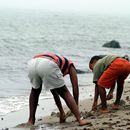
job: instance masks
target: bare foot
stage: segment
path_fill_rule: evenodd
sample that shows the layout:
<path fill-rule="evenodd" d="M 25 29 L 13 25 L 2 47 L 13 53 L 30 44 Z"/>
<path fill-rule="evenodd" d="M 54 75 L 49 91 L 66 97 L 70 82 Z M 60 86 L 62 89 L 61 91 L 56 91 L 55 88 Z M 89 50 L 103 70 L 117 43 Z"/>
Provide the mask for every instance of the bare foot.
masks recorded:
<path fill-rule="evenodd" d="M 119 109 L 119 105 L 117 104 L 113 104 L 112 107 L 113 110 L 118 110 Z"/>
<path fill-rule="evenodd" d="M 92 110 L 93 111 L 97 111 L 97 107 L 92 107 L 91 111 Z"/>
<path fill-rule="evenodd" d="M 108 100 L 112 99 L 113 98 L 113 94 L 108 94 L 106 98 Z"/>
<path fill-rule="evenodd" d="M 28 125 L 33 125 L 33 123 L 29 122 L 25 123 Z"/>
<path fill-rule="evenodd" d="M 60 123 L 64 123 L 65 121 L 68 117 L 73 115 L 71 111 L 68 111 L 67 113 L 61 116 L 60 117 Z"/>
<path fill-rule="evenodd" d="M 92 124 L 90 123 L 92 122 L 88 122 L 86 119 L 82 119 L 82 117 L 79 122 L 79 126 L 88 125 Z"/>
<path fill-rule="evenodd" d="M 35 122 L 35 118 L 30 118 L 27 123 L 29 125 L 33 125 Z"/>
<path fill-rule="evenodd" d="M 66 119 L 65 114 L 61 115 L 60 116 L 60 123 L 64 123 Z"/>
<path fill-rule="evenodd" d="M 96 111 L 97 109 L 97 103 L 95 104 L 93 104 L 92 109 L 92 111 Z"/>
<path fill-rule="evenodd" d="M 111 111 L 106 108 L 104 109 L 100 109 L 100 112 L 103 113 L 109 113 Z"/>

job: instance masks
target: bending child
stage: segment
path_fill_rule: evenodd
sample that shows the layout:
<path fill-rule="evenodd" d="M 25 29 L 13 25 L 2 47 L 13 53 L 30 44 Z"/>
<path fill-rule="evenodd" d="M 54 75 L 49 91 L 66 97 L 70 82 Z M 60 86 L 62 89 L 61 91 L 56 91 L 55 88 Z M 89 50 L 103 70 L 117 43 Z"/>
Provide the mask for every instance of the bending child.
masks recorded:
<path fill-rule="evenodd" d="M 41 94 L 42 87 L 44 83 L 44 87 L 46 90 L 50 90 L 54 98 L 56 104 L 60 112 L 60 123 L 66 122 L 65 121 L 66 117 L 61 102 L 60 97 L 62 97 L 71 111 L 75 116 L 80 125 L 86 125 L 90 123 L 85 119 L 82 118 L 78 109 L 78 102 L 79 94 L 78 85 L 78 81 L 77 77 L 76 70 L 73 63 L 69 60 L 64 57 L 60 56 L 50 53 L 46 53 L 38 55 L 37 55 L 33 57 L 29 64 L 29 75 L 30 81 L 32 85 L 32 89 L 30 94 L 29 103 L 29 110 L 30 114 L 29 115 L 28 124 L 34 124 L 35 122 L 35 115 L 38 103 L 40 92 Z M 69 74 L 73 89 L 73 97 L 70 93 L 65 84 L 63 76 L 67 75 L 68 74 Z"/>
<path fill-rule="evenodd" d="M 130 72 L 130 64 L 127 60 L 120 56 L 114 55 L 108 55 L 100 59 L 98 56 L 96 56 L 92 57 L 89 63 L 89 66 L 90 68 L 93 72 L 93 81 L 95 84 L 95 93 L 94 100 L 92 108 L 92 110 L 96 110 L 97 108 L 97 103 L 98 95 L 100 95 L 101 101 L 101 106 L 102 104 L 101 111 L 104 112 L 109 112 L 109 110 L 107 108 L 107 104 L 106 100 L 110 98 L 111 99 L 113 95 L 112 95 L 115 85 L 116 81 L 117 82 L 117 86 L 116 99 L 113 105 L 113 109 L 118 109 L 119 107 L 120 100 L 122 95 L 124 84 L 124 80 L 126 79 Z M 104 89 L 110 89 L 109 95 L 107 98 L 106 94 L 106 90 Z"/>

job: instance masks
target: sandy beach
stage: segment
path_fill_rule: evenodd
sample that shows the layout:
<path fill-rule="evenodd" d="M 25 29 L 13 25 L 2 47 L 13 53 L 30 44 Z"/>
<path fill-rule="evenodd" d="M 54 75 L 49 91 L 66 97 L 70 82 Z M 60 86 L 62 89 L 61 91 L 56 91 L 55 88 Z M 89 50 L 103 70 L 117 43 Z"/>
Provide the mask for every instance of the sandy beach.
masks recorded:
<path fill-rule="evenodd" d="M 1 54 L 0 58 L 1 62 L 0 73 L 0 130 L 67 130 L 104 129 L 129 129 L 130 116 L 130 92 L 129 88 L 130 84 L 126 80 L 125 89 L 122 98 L 120 109 L 117 111 L 112 111 L 106 114 L 101 114 L 99 111 L 95 112 L 91 112 L 91 108 L 93 100 L 94 85 L 92 82 L 93 73 L 89 70 L 89 62 L 92 56 L 97 55 L 103 55 L 114 54 L 123 56 L 125 55 L 129 55 L 130 51 L 130 18 L 127 12 L 130 12 L 126 10 L 126 14 L 123 10 L 127 8 L 121 4 L 130 5 L 123 1 L 121 2 L 114 2 L 108 6 L 109 2 L 99 1 L 97 2 L 93 1 L 86 3 L 87 0 L 81 0 L 70 2 L 72 0 L 62 2 L 58 0 L 55 0 L 50 3 L 43 0 L 37 1 L 36 0 L 28 2 L 24 0 L 21 3 L 17 0 L 12 0 L 15 2 L 10 2 L 9 0 L 5 0 L 5 7 L 3 7 L 4 3 L 0 3 L 1 8 L 0 15 L 0 46 Z M 59 124 L 58 110 L 50 92 L 45 93 L 44 88 L 40 96 L 38 106 L 36 113 L 36 122 L 34 126 L 29 126 L 25 124 L 27 122 L 29 114 L 29 104 L 28 100 L 30 93 L 31 87 L 28 77 L 28 62 L 33 56 L 45 52 L 49 52 L 64 56 L 72 61 L 78 71 L 77 72 L 79 88 L 79 110 L 84 118 L 91 122 L 91 125 L 79 127 L 74 116 L 70 115 L 63 124 Z M 113 40 L 117 40 L 120 44 L 121 48 L 109 48 L 103 47 L 104 44 Z M 68 89 L 72 89 L 69 75 L 64 77 Z M 114 101 L 115 98 L 107 102 L 110 109 Z M 86 10 L 86 6 L 92 6 L 92 10 L 90 12 Z M 59 6 L 59 10 L 52 8 L 54 1 L 54 5 Z M 119 14 L 116 8 L 119 3 L 120 3 L 120 12 Z M 94 11 L 95 7 L 99 5 L 103 7 Z M 64 106 L 66 114 L 69 110 L 66 106 Z M 46 10 L 46 3 L 51 9 Z M 113 10 L 116 13 L 108 13 Z M 85 10 L 81 11 L 83 5 Z M 27 3 L 27 8 L 23 5 Z M 41 8 L 36 7 L 39 4 Z M 61 4 L 66 8 L 63 9 Z M 34 5 L 33 9 L 30 5 Z M 79 8 L 79 11 L 74 10 Z M 65 3 L 68 5 L 65 7 Z M 107 7 L 110 7 L 109 11 Z M 106 12 L 102 9 L 106 9 Z M 63 100 L 63 105 L 65 105 Z"/>
<path fill-rule="evenodd" d="M 43 110 L 42 105 L 39 106 L 37 111 L 37 115 L 38 117 L 34 126 L 29 126 L 24 124 L 23 122 L 26 122 L 28 117 L 28 111 L 24 110 L 18 111 L 4 117 L 4 119 L 1 118 L 0 123 L 0 125 L 3 124 L 7 127 L 3 127 L 2 130 L 130 130 L 130 90 L 129 85 L 130 87 L 130 81 L 127 80 L 125 83 L 125 86 L 121 101 L 120 105 L 119 110 L 112 110 L 111 107 L 114 101 L 115 97 L 107 102 L 108 104 L 109 109 L 111 110 L 110 113 L 103 114 L 99 111 L 93 112 L 91 110 L 92 103 L 93 101 L 93 97 L 90 98 L 92 99 L 88 99 L 80 101 L 79 108 L 80 111 L 82 116 L 92 122 L 91 123 L 90 125 L 82 126 L 78 126 L 78 122 L 76 122 L 75 118 L 71 113 L 69 116 L 66 120 L 66 122 L 61 124 L 59 123 L 58 112 L 58 111 L 53 101 L 49 101 L 51 102 L 50 105 L 51 105 L 55 108 L 53 108 L 54 111 L 46 113 L 49 116 L 41 116 L 41 114 Z M 70 111 L 69 110 L 65 105 L 64 107 L 66 112 Z M 42 103 L 41 101 L 40 105 Z"/>

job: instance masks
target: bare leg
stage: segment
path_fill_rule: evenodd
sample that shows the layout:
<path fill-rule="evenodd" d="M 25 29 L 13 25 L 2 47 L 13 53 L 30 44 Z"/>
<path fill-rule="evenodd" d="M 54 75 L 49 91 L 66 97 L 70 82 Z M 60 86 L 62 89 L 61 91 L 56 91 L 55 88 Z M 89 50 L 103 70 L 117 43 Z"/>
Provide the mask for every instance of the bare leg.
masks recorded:
<path fill-rule="evenodd" d="M 102 108 L 101 107 L 101 112 L 106 113 L 110 111 L 107 109 L 106 97 L 106 93 L 105 88 L 104 88 L 100 86 L 98 86 L 100 96 L 101 100 Z"/>
<path fill-rule="evenodd" d="M 97 110 L 97 106 L 99 94 L 98 85 L 96 83 L 95 88 L 94 99 L 92 107 L 92 111 L 96 111 Z"/>
<path fill-rule="evenodd" d="M 64 99 L 67 105 L 70 109 L 73 114 L 74 114 L 76 118 L 79 123 L 79 125 L 82 125 L 80 126 L 90 124 L 90 122 L 89 122 L 85 119 L 81 119 L 80 113 L 79 113 L 77 104 L 76 103 L 74 99 L 68 90 L 66 86 L 62 87 L 57 89 L 56 90 L 60 96 Z"/>
<path fill-rule="evenodd" d="M 52 92 L 50 93 L 52 93 L 56 104 L 60 112 L 60 123 L 64 123 L 66 118 L 65 119 L 65 114 L 62 106 L 60 98 L 56 90 L 54 89 L 50 91 Z"/>
<path fill-rule="evenodd" d="M 124 82 L 121 83 L 120 81 L 120 84 L 118 80 L 117 82 L 117 91 L 115 103 L 113 104 L 112 108 L 116 110 L 119 109 L 119 105 L 122 94 L 123 90 L 123 86 Z"/>
<path fill-rule="evenodd" d="M 41 88 L 37 89 L 33 89 L 33 87 L 30 94 L 29 103 L 29 113 L 30 111 L 29 115 L 28 124 L 34 124 L 35 122 L 35 115 L 36 111 L 39 98 L 40 92 L 41 92 Z"/>

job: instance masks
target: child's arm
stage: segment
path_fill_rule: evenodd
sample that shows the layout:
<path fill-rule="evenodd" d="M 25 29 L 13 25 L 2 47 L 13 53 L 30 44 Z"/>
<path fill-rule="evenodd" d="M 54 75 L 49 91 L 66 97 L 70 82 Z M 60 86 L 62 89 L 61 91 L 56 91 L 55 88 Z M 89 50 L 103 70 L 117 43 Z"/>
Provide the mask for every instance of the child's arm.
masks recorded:
<path fill-rule="evenodd" d="M 113 94 L 115 87 L 115 83 L 110 89 L 110 90 L 106 98 L 108 100 L 112 99 L 113 98 Z"/>
<path fill-rule="evenodd" d="M 94 97 L 94 101 L 92 107 L 92 111 L 96 111 L 97 109 L 98 99 L 99 93 L 97 84 L 95 84 L 95 90 Z"/>

